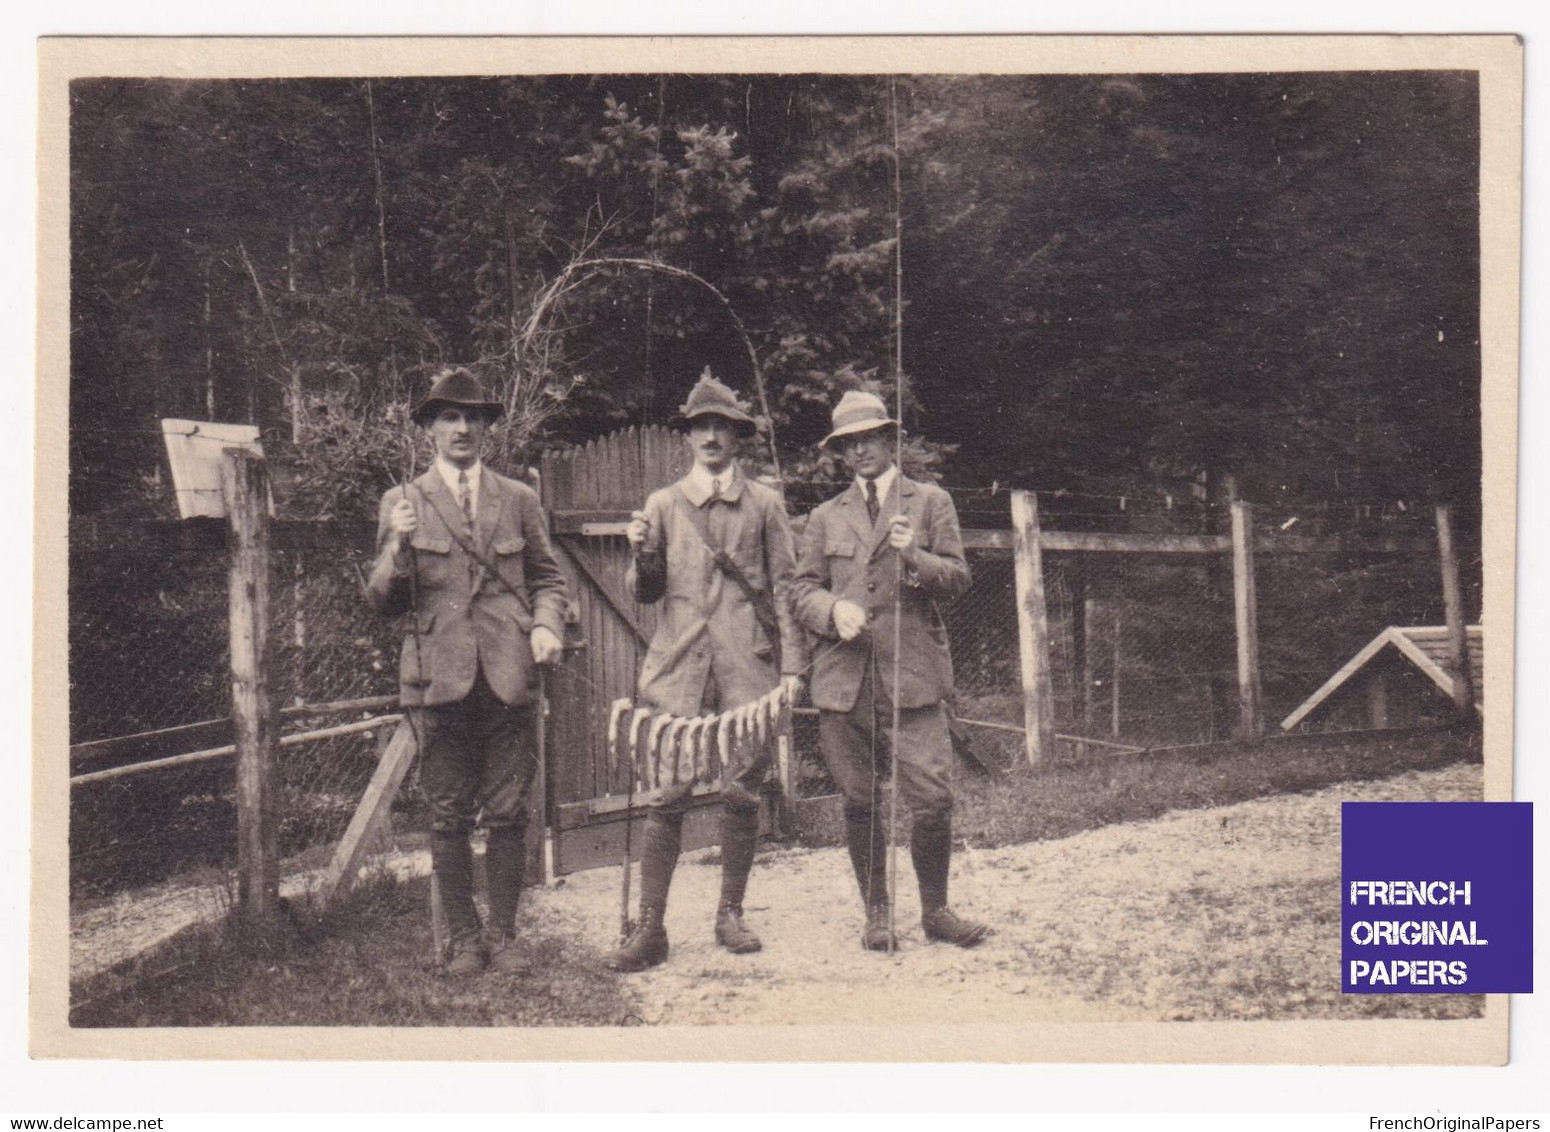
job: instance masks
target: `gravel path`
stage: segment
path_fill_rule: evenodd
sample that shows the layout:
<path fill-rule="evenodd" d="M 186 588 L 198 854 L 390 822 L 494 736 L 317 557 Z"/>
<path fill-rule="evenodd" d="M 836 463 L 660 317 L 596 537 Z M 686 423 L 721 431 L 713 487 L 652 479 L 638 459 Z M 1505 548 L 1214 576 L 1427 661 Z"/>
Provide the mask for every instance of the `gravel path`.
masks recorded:
<path fill-rule="evenodd" d="M 1480 799 L 1481 767 L 1457 766 L 1206 810 L 1177 812 L 1154 821 L 1099 829 L 1057 841 L 954 854 L 953 902 L 961 911 L 995 923 L 998 934 L 972 952 L 924 942 L 907 854 L 901 852 L 901 949 L 892 958 L 859 948 L 860 910 L 847 857 L 842 849 L 784 850 L 761 853 L 749 888 L 748 919 L 766 945 L 758 955 L 732 956 L 714 945 L 711 921 L 719 884 L 719 865 L 688 856 L 676 876 L 667 924 L 673 950 L 668 964 L 627 978 L 644 1022 L 654 1024 L 1029 1021 L 1358 1016 L 1376 1009 L 1420 1016 L 1473 1013 L 1473 1001 L 1457 996 L 1340 996 L 1339 991 L 1339 817 L 1341 801 Z M 619 870 L 605 869 L 572 876 L 560 887 L 536 893 L 525 914 L 582 936 L 600 949 L 611 947 L 617 923 Z"/>
<path fill-rule="evenodd" d="M 1204 810 L 1176 812 L 1150 822 L 1107 827 L 1059 840 L 986 850 L 958 849 L 953 866 L 953 904 L 962 912 L 995 924 L 997 934 L 972 952 L 925 942 L 919 927 L 919 909 L 906 851 L 900 851 L 900 950 L 892 957 L 860 950 L 861 911 L 844 849 L 780 849 L 761 852 L 750 885 L 746 912 L 766 947 L 756 955 L 734 957 L 714 944 L 711 925 L 721 873 L 712 851 L 687 855 L 676 876 L 668 920 L 673 955 L 665 966 L 625 978 L 647 1024 L 1064 1021 L 1355 1016 L 1382 1010 L 1396 1017 L 1471 1014 L 1471 1000 L 1458 996 L 1345 996 L 1338 994 L 1340 801 L 1479 800 L 1481 767 L 1462 765 Z M 77 910 L 70 925 L 72 978 L 88 977 L 159 942 L 192 922 L 219 917 L 227 900 L 218 886 L 168 885 Z M 620 871 L 607 868 L 574 875 L 525 899 L 522 916 L 547 932 L 573 935 L 604 951 L 615 944 Z M 392 862 L 405 878 L 429 871 L 423 851 Z M 296 874 L 283 885 L 287 895 L 316 882 L 316 874 Z"/>

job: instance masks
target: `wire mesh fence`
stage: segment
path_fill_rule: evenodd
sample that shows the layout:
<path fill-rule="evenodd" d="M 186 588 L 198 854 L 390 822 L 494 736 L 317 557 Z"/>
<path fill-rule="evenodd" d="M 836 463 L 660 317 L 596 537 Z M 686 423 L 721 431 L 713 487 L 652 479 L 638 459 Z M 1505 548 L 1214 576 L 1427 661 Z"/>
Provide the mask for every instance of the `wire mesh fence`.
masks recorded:
<path fill-rule="evenodd" d="M 124 735 L 138 737 L 122 754 L 72 767 L 70 850 L 74 971 L 101 971 L 190 921 L 217 916 L 233 904 L 237 817 L 229 713 L 227 552 L 128 539 L 85 524 L 72 529 L 69 616 L 72 743 L 112 749 Z M 1221 539 L 1228 519 L 1202 506 L 1129 507 L 1122 513 L 1090 514 L 1040 498 L 1045 531 L 1209 535 L 1215 549 L 1176 553 L 1046 549 L 1043 570 L 1057 757 L 1077 757 L 1113 745 L 1138 748 L 1218 741 L 1233 736 L 1239 723 L 1232 560 Z M 314 880 L 354 813 L 393 726 L 398 627 L 368 610 L 361 594 L 371 555 L 365 539 L 321 529 L 312 549 L 272 550 L 269 686 L 283 736 L 275 771 L 283 895 Z M 1264 718 L 1270 729 L 1387 626 L 1441 625 L 1443 602 L 1430 512 L 1342 522 L 1280 506 L 1253 510 Z M 1010 768 L 1025 758 L 1016 569 L 1004 528 L 1006 492 L 984 492 L 968 503 L 970 590 L 942 608 L 955 670 L 954 711 L 972 756 L 992 768 Z M 420 852 L 423 801 L 412 771 L 372 860 L 384 863 Z M 818 751 L 816 717 L 805 712 L 794 719 L 795 789 L 799 798 L 835 792 Z M 1361 703 L 1340 705 L 1309 726 L 1361 726 Z M 1479 555 L 1465 559 L 1466 610 L 1479 610 Z M 122 764 L 191 753 L 210 757 L 137 773 Z M 1291 534 L 1326 540 L 1293 550 Z M 1357 534 L 1367 539 L 1364 553 L 1330 548 L 1354 545 Z M 1389 549 L 1371 551 L 1374 536 L 1388 537 Z"/>
<path fill-rule="evenodd" d="M 1230 734 L 1237 709 L 1231 583 L 1221 576 L 1225 565 L 1212 556 L 1127 553 L 1099 554 L 1055 554 L 1046 570 L 1050 623 L 1055 729 L 1057 734 L 1104 743 L 1146 747 L 1215 741 Z"/>
<path fill-rule="evenodd" d="M 1391 627 L 1443 626 L 1445 617 L 1434 513 L 1427 511 L 1394 512 L 1372 518 L 1347 511 L 1331 517 L 1288 506 L 1258 506 L 1253 511 L 1260 666 L 1266 727 L 1272 731 L 1380 633 Z M 1359 676 L 1306 721 L 1305 730 L 1339 730 L 1372 725 L 1365 702 L 1353 694 L 1362 682 Z M 1395 723 L 1441 722 L 1449 713 L 1445 696 L 1434 687 L 1430 696 L 1419 696 Z M 1391 548 L 1376 552 L 1279 550 L 1277 546 L 1293 538 L 1316 538 L 1327 544 L 1386 544 Z M 1479 604 L 1466 596 L 1464 617 L 1471 619 Z M 1466 592 L 1478 594 L 1477 586 L 1469 585 Z"/>
<path fill-rule="evenodd" d="M 943 610 L 953 664 L 955 697 L 951 707 L 959 724 L 957 749 L 967 748 L 975 758 L 993 768 L 1007 768 L 1023 755 L 1022 737 L 1000 728 L 1021 728 L 1024 721 L 1020 671 L 1015 572 L 1012 554 L 1003 548 L 970 548 L 965 552 L 973 579 L 967 592 Z"/>
<path fill-rule="evenodd" d="M 227 560 L 223 554 L 146 545 L 92 523 L 72 524 L 69 560 L 69 718 L 72 744 L 221 718 L 229 714 Z"/>
<path fill-rule="evenodd" d="M 134 546 L 102 545 L 88 525 L 71 546 L 71 739 L 75 750 L 69 827 L 73 973 L 83 977 L 108 968 L 188 924 L 218 917 L 231 907 L 235 891 L 237 808 L 230 703 L 227 554 L 223 549 L 174 550 L 150 538 Z M 394 627 L 365 606 L 361 590 L 371 551 L 339 536 L 312 550 L 271 550 L 269 692 L 281 726 L 273 777 L 282 895 L 311 887 L 347 825 L 376 766 L 379 746 L 391 733 L 397 684 Z M 383 853 L 404 843 L 423 801 L 412 777 L 399 797 Z"/>

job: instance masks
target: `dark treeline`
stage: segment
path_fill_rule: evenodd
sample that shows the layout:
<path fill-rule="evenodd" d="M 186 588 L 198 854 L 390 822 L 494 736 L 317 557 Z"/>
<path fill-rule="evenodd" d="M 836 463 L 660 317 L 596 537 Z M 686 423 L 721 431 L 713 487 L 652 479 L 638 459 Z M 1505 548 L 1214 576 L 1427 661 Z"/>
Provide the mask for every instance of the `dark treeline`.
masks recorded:
<path fill-rule="evenodd" d="M 158 416 L 254 421 L 297 468 L 292 505 L 309 514 L 362 514 L 409 460 L 401 407 L 443 363 L 476 364 L 511 400 L 510 454 L 668 417 L 705 364 L 754 398 L 746 350 L 730 318 L 706 288 L 657 272 L 616 268 L 582 277 L 532 322 L 546 287 L 578 259 L 649 258 L 696 273 L 724 295 L 746 327 L 764 368 L 782 462 L 794 481 L 823 474 L 813 449 L 836 391 L 869 382 L 891 392 L 894 176 L 889 80 L 880 76 L 639 76 L 259 81 L 85 80 L 71 87 L 72 506 L 78 513 L 164 509 L 169 492 L 146 485 L 161 463 Z M 896 82 L 909 425 L 935 444 L 916 451 L 950 483 L 1180 494 L 1232 474 L 1250 498 L 1371 502 L 1446 499 L 1472 507 L 1479 491 L 1478 110 L 1475 77 L 1461 72 L 1150 76 L 904 77 Z"/>

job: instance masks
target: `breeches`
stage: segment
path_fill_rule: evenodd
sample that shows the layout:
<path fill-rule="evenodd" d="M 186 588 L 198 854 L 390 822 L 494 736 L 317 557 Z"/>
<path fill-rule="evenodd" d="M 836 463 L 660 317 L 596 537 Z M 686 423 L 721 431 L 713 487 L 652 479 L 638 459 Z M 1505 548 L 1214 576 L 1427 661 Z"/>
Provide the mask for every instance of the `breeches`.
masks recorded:
<path fill-rule="evenodd" d="M 943 705 L 900 709 L 898 735 L 892 734 L 892 709 L 886 694 L 874 696 L 872 674 L 864 675 L 855 705 L 849 712 L 819 711 L 819 747 L 827 768 L 843 795 L 848 813 L 869 813 L 878 805 L 880 781 L 887 776 L 890 760 L 897 766 L 900 795 L 916 819 L 947 818 L 953 805 L 950 783 L 952 752 Z"/>
<path fill-rule="evenodd" d="M 528 795 L 537 770 L 536 734 L 534 708 L 507 706 L 494 695 L 480 671 L 469 694 L 460 702 L 416 709 L 411 714 L 421 749 L 421 783 L 429 801 L 432 830 L 440 832 L 468 832 L 477 820 L 489 830 L 520 823 L 525 813 Z"/>

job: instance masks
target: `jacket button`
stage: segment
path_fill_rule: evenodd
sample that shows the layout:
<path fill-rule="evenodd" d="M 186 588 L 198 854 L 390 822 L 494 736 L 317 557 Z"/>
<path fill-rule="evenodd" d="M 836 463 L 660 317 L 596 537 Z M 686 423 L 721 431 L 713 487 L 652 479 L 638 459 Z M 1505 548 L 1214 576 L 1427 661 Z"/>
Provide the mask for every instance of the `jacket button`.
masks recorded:
<path fill-rule="evenodd" d="M 876 590 L 877 586 L 875 582 L 869 582 L 867 586 L 868 591 L 872 592 Z"/>

